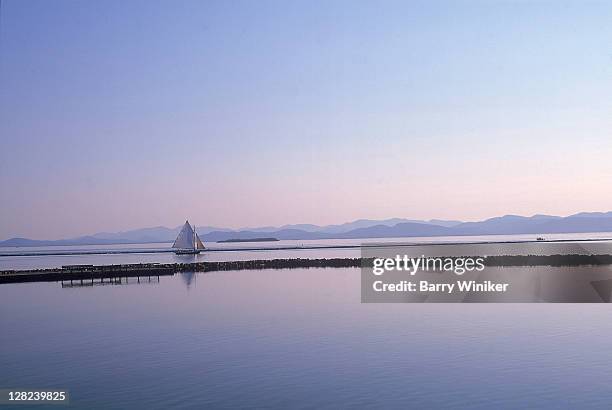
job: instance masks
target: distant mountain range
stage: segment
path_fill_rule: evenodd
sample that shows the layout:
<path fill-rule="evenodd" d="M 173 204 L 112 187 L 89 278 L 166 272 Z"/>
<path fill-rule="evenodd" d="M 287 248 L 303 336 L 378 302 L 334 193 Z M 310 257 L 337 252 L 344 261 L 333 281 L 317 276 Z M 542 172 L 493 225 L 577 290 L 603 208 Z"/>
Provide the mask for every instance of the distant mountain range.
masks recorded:
<path fill-rule="evenodd" d="M 382 220 L 371 220 L 363 219 L 343 224 L 321 226 L 309 224 L 286 225 L 279 227 L 244 228 L 237 230 L 207 226 L 196 228 L 203 241 L 214 242 L 232 239 L 247 239 L 260 238 L 264 232 L 266 237 L 272 237 L 282 240 L 335 239 L 406 237 L 491 235 L 502 234 L 538 234 L 561 233 L 612 232 L 612 211 L 610 212 L 584 212 L 566 217 L 543 215 L 536 215 L 529 217 L 510 215 L 492 218 L 476 222 L 465 222 L 450 220 L 413 220 L 398 218 Z M 36 240 L 24 238 L 13 238 L 0 242 L 0 247 L 72 245 L 97 245 L 166 242 L 173 242 L 179 232 L 180 226 L 175 228 L 156 227 L 113 233 L 104 232 L 88 236 L 58 240 Z"/>

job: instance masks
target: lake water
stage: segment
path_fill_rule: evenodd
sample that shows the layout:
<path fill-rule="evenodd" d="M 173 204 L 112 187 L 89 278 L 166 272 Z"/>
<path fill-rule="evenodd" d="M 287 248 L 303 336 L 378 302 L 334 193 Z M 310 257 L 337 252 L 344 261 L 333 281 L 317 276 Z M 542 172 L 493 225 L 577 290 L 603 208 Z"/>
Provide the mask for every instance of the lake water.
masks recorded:
<path fill-rule="evenodd" d="M 354 258 L 360 256 L 359 245 L 377 243 L 424 244 L 432 244 L 444 242 L 488 242 L 511 241 L 534 241 L 537 235 L 491 235 L 485 236 L 420 237 L 406 238 L 386 238 L 295 241 L 226 243 L 206 243 L 210 252 L 204 252 L 198 255 L 177 255 L 168 251 L 172 243 L 113 245 L 30 247 L 0 247 L 0 270 L 50 268 L 73 264 L 93 264 L 98 265 L 107 264 L 148 263 L 158 262 L 163 263 L 265 259 L 284 258 Z M 547 240 L 563 240 L 608 239 L 612 238 L 612 233 L 607 232 L 599 233 L 555 234 L 546 235 Z M 7 256 L 24 252 L 32 253 L 75 252 L 71 255 Z M 82 254 L 78 253 L 99 251 L 127 251 L 136 253 Z M 328 248 L 334 246 L 357 246 L 354 248 Z M 247 250 L 262 247 L 270 249 L 264 250 Z M 315 249 L 294 249 L 297 247 L 310 248 Z M 612 240 L 606 241 L 612 244 Z"/>
<path fill-rule="evenodd" d="M 0 284 L 0 388 L 68 388 L 73 408 L 147 409 L 257 407 L 342 408 L 355 407 L 432 408 L 609 408 L 612 399 L 610 351 L 612 336 L 612 306 L 608 304 L 391 304 L 360 304 L 359 269 L 298 269 L 184 274 L 160 278 L 160 283 L 64 288 L 58 283 Z"/>
<path fill-rule="evenodd" d="M 293 269 L 178 274 L 150 283 L 64 288 L 58 283 L 0 284 L 0 388 L 69 390 L 72 409 L 265 408 L 481 408 L 609 408 L 612 399 L 610 351 L 612 336 L 612 304 L 360 304 L 360 269 Z M 313 251 L 307 257 L 326 257 L 325 251 L 358 256 L 359 249 Z M 105 262 L 107 257 L 142 257 L 138 255 L 95 255 Z M 48 256 L 23 258 L 43 264 Z M 219 252 L 211 254 L 245 256 L 237 252 Z M 172 254 L 150 255 L 173 258 Z"/>

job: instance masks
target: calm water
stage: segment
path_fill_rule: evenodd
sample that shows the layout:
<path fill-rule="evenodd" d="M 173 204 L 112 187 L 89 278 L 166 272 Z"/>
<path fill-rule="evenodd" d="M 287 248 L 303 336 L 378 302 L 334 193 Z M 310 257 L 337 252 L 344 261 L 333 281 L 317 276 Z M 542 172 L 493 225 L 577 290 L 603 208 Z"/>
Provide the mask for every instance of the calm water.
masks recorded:
<path fill-rule="evenodd" d="M 239 243 L 205 243 L 212 252 L 205 252 L 199 255 L 176 255 L 170 252 L 160 253 L 145 253 L 147 251 L 169 250 L 171 243 L 89 246 L 18 247 L 0 247 L 0 270 L 48 268 L 72 264 L 114 264 L 159 262 L 164 263 L 204 261 L 244 260 L 259 259 L 288 258 L 315 258 L 360 257 L 360 248 L 344 249 L 281 249 L 291 247 L 321 247 L 343 245 L 359 245 L 363 243 L 419 243 L 501 241 L 533 241 L 537 235 L 491 235 L 485 236 L 422 237 L 406 238 L 342 239 L 335 240 L 285 241 L 258 243 L 249 242 Z M 3 256 L 21 252 L 89 252 L 98 250 L 140 250 L 144 253 L 90 255 Z M 590 239 L 612 238 L 612 232 L 601 233 L 555 234 L 546 235 L 547 239 L 581 240 Z M 250 251 L 245 249 L 258 247 L 276 248 L 272 250 Z"/>
<path fill-rule="evenodd" d="M 612 399 L 610 349 L 612 337 L 612 305 L 579 304 L 480 304 L 414 304 L 376 305 L 360 304 L 359 269 L 300 269 L 226 272 L 162 277 L 157 284 L 114 285 L 67 289 L 56 283 L 0 285 L 0 388 L 69 388 L 73 408 L 143 409 L 257 407 L 284 408 L 291 406 L 306 408 L 388 407 L 401 408 L 609 408 Z"/>
<path fill-rule="evenodd" d="M 612 363 L 608 360 L 612 335 L 612 307 L 608 304 L 476 304 L 417 304 L 377 305 L 360 303 L 360 275 L 358 269 L 299 269 L 181 274 L 162 278 L 156 283 L 63 288 L 60 283 L 0 284 L 0 388 L 68 388 L 73 408 L 139 408 L 143 409 L 257 407 L 345 408 L 350 407 L 437 408 L 608 408 L 612 395 Z M 118 263 L 186 260 L 171 253 L 143 254 L 15 257 L 0 256 L 0 269 L 58 266 L 75 263 Z M 311 250 L 232 251 L 203 253 L 196 260 L 254 259 L 284 257 L 357 257 L 360 249 L 319 249 Z M 459 238 L 411 238 L 411 243 L 456 240 L 530 240 L 531 236 Z M 303 245 L 358 244 L 364 240 L 298 241 Z M 166 248 L 169 244 L 119 245 L 112 248 Z M 246 244 L 210 244 L 214 247 L 253 247 Z M 95 247 L 66 247 L 72 251 L 99 249 Z M 281 241 L 274 246 L 293 246 L 296 242 Z M 569 239 L 583 239 L 582 235 L 572 235 Z"/>

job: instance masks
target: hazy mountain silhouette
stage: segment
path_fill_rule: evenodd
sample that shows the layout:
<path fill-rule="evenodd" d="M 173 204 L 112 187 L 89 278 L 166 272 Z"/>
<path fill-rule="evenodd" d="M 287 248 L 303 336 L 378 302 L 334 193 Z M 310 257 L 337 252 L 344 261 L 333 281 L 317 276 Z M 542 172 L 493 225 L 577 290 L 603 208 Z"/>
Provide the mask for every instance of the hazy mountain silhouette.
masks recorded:
<path fill-rule="evenodd" d="M 182 226 L 183 225 L 172 228 L 161 227 L 146 228 L 128 231 L 113 233 L 108 233 L 104 232 L 95 234 L 90 237 L 103 240 L 112 240 L 127 241 L 130 243 L 138 243 L 159 242 L 174 241 Z M 231 231 L 228 229 L 204 226 L 205 227 L 196 227 L 198 233 L 203 234 L 215 231 Z"/>
<path fill-rule="evenodd" d="M 355 229 L 372 227 L 377 225 L 394 226 L 400 223 L 410 222 L 419 223 L 426 223 L 434 225 L 447 226 L 453 226 L 462 223 L 461 221 L 431 220 L 427 221 L 406 219 L 402 218 L 389 218 L 391 219 L 379 220 L 361 219 L 351 222 L 340 224 L 326 225 L 322 226 L 311 224 L 290 224 L 279 227 L 272 227 L 272 226 L 257 228 L 242 228 L 237 231 L 262 232 L 271 232 L 288 229 L 296 229 L 308 232 L 333 233 L 344 233 Z"/>
<path fill-rule="evenodd" d="M 423 221 L 395 218 L 383 220 L 373 220 L 363 219 L 343 224 L 321 226 L 309 224 L 286 225 L 279 228 L 266 227 L 237 230 L 204 226 L 196 228 L 202 240 L 210 242 L 232 239 L 252 239 L 260 237 L 264 231 L 267 237 L 272 237 L 283 240 L 409 237 L 486 235 L 507 234 L 583 233 L 590 232 L 612 232 L 612 212 L 582 212 L 566 217 L 543 215 L 536 215 L 529 217 L 514 215 L 507 215 L 476 222 L 468 222 L 437 220 Z M 19 246 L 88 245 L 96 245 L 165 242 L 173 242 L 180 228 L 153 227 L 114 233 L 98 233 L 93 235 L 61 240 L 35 240 L 24 238 L 14 238 L 0 242 L 1 247 Z"/>

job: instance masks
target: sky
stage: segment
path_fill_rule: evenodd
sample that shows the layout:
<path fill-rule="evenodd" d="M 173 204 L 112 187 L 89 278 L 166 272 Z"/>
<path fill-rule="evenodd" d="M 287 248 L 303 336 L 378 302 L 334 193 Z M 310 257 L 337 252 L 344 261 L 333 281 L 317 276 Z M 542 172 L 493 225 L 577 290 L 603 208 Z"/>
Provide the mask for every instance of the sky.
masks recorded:
<path fill-rule="evenodd" d="M 389 218 L 477 220 L 507 214 L 570 214 L 581 211 L 612 211 L 612 2 L 510 1 L 151 1 L 118 1 L 2 0 L 0 22 L 0 239 L 15 237 L 51 239 L 153 226 L 178 226 L 186 219 L 201 226 L 242 227 L 302 223 L 331 224 L 362 218 Z"/>

